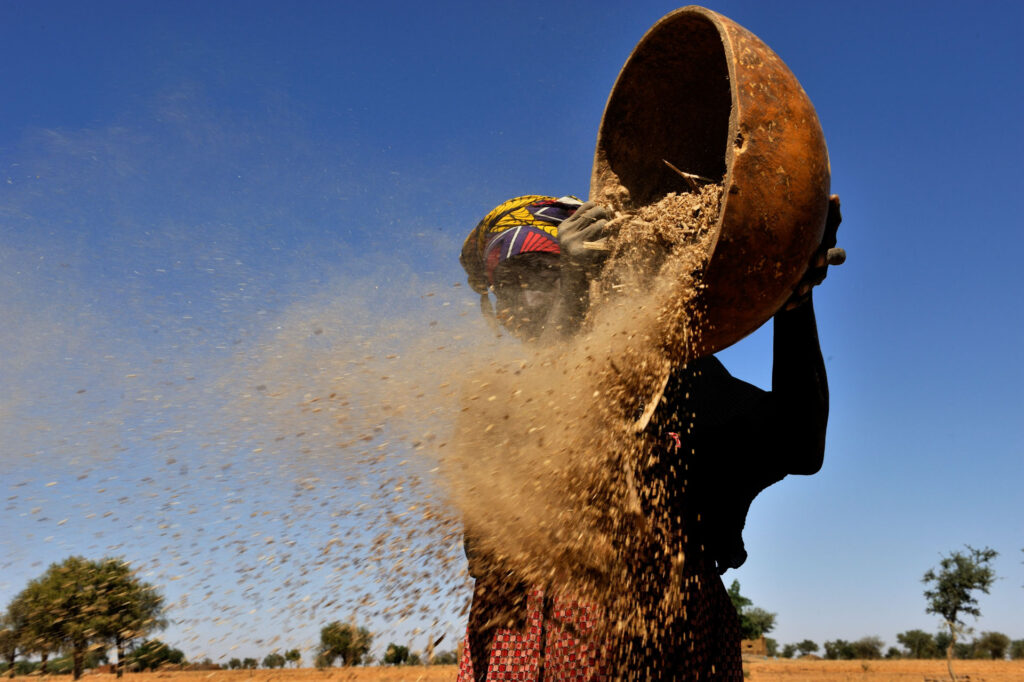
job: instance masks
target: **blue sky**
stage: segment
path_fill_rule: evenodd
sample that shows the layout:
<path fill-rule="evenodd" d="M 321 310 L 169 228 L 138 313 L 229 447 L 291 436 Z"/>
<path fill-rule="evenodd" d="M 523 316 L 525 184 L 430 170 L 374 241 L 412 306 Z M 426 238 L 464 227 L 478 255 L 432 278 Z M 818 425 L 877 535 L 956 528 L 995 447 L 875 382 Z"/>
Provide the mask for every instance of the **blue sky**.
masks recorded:
<path fill-rule="evenodd" d="M 165 634 L 191 655 L 265 654 L 275 634 L 298 646 L 317 637 L 300 607 L 370 579 L 342 572 L 329 552 L 303 580 L 298 565 L 359 523 L 330 515 L 366 501 L 347 464 L 321 438 L 306 456 L 292 439 L 273 440 L 281 424 L 245 411 L 261 391 L 246 382 L 260 373 L 292 380 L 285 398 L 321 389 L 334 351 L 381 343 L 429 316 L 454 327 L 468 325 L 476 304 L 456 260 L 461 239 L 483 214 L 507 197 L 528 193 L 586 195 L 597 125 L 615 75 L 642 33 L 675 5 L 657 2 L 387 3 L 7 2 L 0 13 L 0 308 L 8 322 L 0 333 L 0 443 L 6 504 L 0 516 L 0 603 L 48 564 L 72 553 L 126 555 L 164 587 L 182 623 Z M 1019 2 L 991 2 L 972 12 L 952 2 L 750 2 L 712 5 L 763 38 L 792 68 L 818 109 L 845 218 L 838 237 L 850 256 L 815 294 L 820 334 L 830 378 L 832 409 L 825 467 L 815 477 L 786 479 L 754 502 L 745 533 L 750 559 L 734 576 L 755 603 L 779 614 L 775 637 L 783 642 L 879 635 L 891 645 L 901 630 L 939 626 L 925 611 L 920 576 L 945 553 L 966 543 L 997 548 L 999 581 L 982 603 L 978 628 L 1024 638 L 1024 517 L 1019 490 L 1024 478 L 1024 379 L 1019 216 L 1022 94 Z M 733 374 L 766 387 L 770 381 L 770 327 L 720 354 Z M 243 591 L 254 583 L 268 595 L 255 607 Z M 438 607 L 454 639 L 459 616 Z M 315 618 L 348 616 L 325 605 Z M 318 429 L 316 416 L 305 412 L 302 428 Z"/>

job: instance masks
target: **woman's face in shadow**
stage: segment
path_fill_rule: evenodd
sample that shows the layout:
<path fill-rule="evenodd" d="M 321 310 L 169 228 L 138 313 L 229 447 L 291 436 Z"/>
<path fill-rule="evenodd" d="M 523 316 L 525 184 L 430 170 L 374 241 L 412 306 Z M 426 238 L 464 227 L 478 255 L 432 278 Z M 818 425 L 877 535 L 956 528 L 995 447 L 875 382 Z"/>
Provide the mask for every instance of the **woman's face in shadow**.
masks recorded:
<path fill-rule="evenodd" d="M 531 253 L 511 258 L 498 265 L 494 273 L 493 290 L 497 299 L 496 308 L 496 317 L 508 331 L 521 340 L 528 341 L 538 338 L 552 322 L 551 318 L 557 307 L 560 289 L 560 276 L 558 256 L 544 253 Z"/>

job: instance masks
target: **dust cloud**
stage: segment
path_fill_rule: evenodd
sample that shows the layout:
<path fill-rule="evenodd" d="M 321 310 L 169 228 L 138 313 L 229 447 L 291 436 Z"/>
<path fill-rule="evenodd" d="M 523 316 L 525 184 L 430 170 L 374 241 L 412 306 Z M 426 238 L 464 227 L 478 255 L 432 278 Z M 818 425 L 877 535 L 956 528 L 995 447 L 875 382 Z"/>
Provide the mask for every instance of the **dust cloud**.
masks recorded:
<path fill-rule="evenodd" d="M 423 260 L 455 263 L 462 231 L 413 243 L 380 238 L 396 228 L 377 210 L 312 216 L 305 206 L 367 193 L 350 179 L 279 177 L 261 153 L 291 169 L 325 164 L 312 149 L 286 138 L 257 154 L 265 136 L 251 135 L 173 97 L 160 130 L 42 131 L 27 141 L 24 167 L 12 173 L 4 208 L 1 308 L 9 322 L 0 334 L 6 395 L 0 404 L 7 519 L 0 598 L 8 599 L 52 562 L 71 554 L 125 557 L 171 601 L 169 640 L 195 658 L 315 645 L 319 626 L 336 619 L 368 622 L 380 636 L 418 644 L 445 633 L 447 649 L 460 639 L 469 595 L 462 545 L 464 527 L 498 560 L 539 584 L 557 585 L 625 613 L 627 607 L 610 599 L 608 586 L 623 578 L 630 543 L 645 542 L 629 471 L 646 452 L 635 431 L 647 408 L 656 404 L 669 366 L 686 360 L 692 297 L 718 207 L 718 187 L 665 197 L 658 206 L 636 208 L 608 196 L 621 227 L 604 274 L 591 293 L 595 306 L 578 338 L 530 346 L 494 333 L 480 318 L 473 298 L 448 270 L 423 265 Z"/>
<path fill-rule="evenodd" d="M 599 636 L 646 638 L 666 614 L 679 612 L 681 582 L 657 575 L 658 586 L 646 585 L 653 577 L 637 571 L 638 556 L 673 553 L 673 524 L 655 489 L 644 489 L 640 472 L 658 458 L 658 446 L 642 433 L 661 397 L 671 369 L 689 361 L 701 312 L 693 306 L 714 237 L 722 188 L 710 184 L 691 193 L 669 194 L 650 206 L 636 207 L 610 200 L 614 215 L 609 259 L 591 291 L 592 306 L 583 331 L 571 340 L 543 336 L 533 349 L 490 365 L 485 373 L 471 378 L 463 395 L 455 454 L 444 459 L 445 483 L 463 514 L 468 532 L 489 562 L 549 591 L 582 598 L 606 613 L 598 625 Z M 665 588 L 662 604 L 638 605 L 636 595 Z M 681 570 L 684 556 L 675 557 L 672 570 Z"/>
<path fill-rule="evenodd" d="M 322 624 L 351 619 L 419 650 L 429 635 L 454 649 L 468 595 L 458 516 L 440 499 L 435 461 L 419 455 L 449 437 L 458 378 L 472 357 L 491 355 L 510 342 L 487 333 L 456 272 L 459 235 L 432 213 L 411 210 L 431 187 L 398 185 L 391 167 L 363 166 L 357 178 L 335 149 L 310 144 L 300 123 L 278 120 L 272 134 L 206 106 L 193 92 L 157 98 L 155 116 L 92 130 L 34 130 L 11 153 L 0 209 L 0 308 L 7 322 L 0 330 L 0 376 L 7 390 L 0 400 L 0 457 L 5 495 L 0 567 L 0 602 L 5 603 L 49 565 L 70 555 L 123 557 L 168 597 L 170 628 L 159 636 L 185 650 L 190 658 L 262 655 L 276 647 L 315 647 Z"/>

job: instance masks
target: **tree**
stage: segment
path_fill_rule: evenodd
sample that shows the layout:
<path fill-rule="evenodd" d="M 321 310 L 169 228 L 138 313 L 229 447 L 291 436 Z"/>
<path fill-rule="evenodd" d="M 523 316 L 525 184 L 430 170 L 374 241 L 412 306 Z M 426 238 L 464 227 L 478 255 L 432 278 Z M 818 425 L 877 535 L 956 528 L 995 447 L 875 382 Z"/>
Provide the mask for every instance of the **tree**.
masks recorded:
<path fill-rule="evenodd" d="M 831 660 L 851 660 L 856 657 L 851 644 L 845 640 L 837 639 L 838 640 L 824 642 L 825 658 Z"/>
<path fill-rule="evenodd" d="M 797 648 L 795 644 L 790 643 L 783 646 L 781 656 L 786 659 L 792 659 L 797 652 Z"/>
<path fill-rule="evenodd" d="M 297 649 L 292 649 L 285 652 L 284 657 L 286 662 L 294 665 L 297 669 L 301 661 L 301 652 Z"/>
<path fill-rule="evenodd" d="M 122 671 L 125 645 L 166 624 L 162 618 L 163 600 L 153 587 L 137 579 L 123 560 L 110 558 L 94 561 L 73 555 L 59 564 L 53 563 L 43 575 L 32 581 L 12 602 L 9 610 L 16 623 L 24 652 L 40 654 L 42 673 L 46 674 L 47 659 L 51 653 L 65 651 L 71 654 L 73 675 L 76 680 L 82 675 L 86 654 L 93 650 L 105 651 L 110 646 L 118 646 L 118 676 Z"/>
<path fill-rule="evenodd" d="M 796 644 L 796 649 L 803 655 L 813 654 L 819 650 L 819 646 L 811 640 L 806 639 Z"/>
<path fill-rule="evenodd" d="M 880 659 L 883 655 L 882 650 L 884 646 L 884 642 L 877 636 L 866 636 L 850 644 L 853 652 L 853 658 L 857 659 L 866 660 Z"/>
<path fill-rule="evenodd" d="M 241 660 L 236 657 L 232 657 L 228 662 L 228 668 L 232 670 L 240 669 L 242 665 Z"/>
<path fill-rule="evenodd" d="M 897 647 L 891 646 L 887 650 L 885 654 L 885 659 L 899 659 L 903 657 L 902 653 Z"/>
<path fill-rule="evenodd" d="M 273 652 L 264 657 L 262 663 L 263 667 L 271 669 L 278 668 L 283 668 L 286 662 L 285 657 L 279 653 Z"/>
<path fill-rule="evenodd" d="M 120 559 L 108 558 L 96 563 L 96 597 L 95 602 L 98 618 L 96 624 L 97 634 L 117 649 L 116 673 L 118 678 L 123 676 L 125 648 L 133 642 L 167 626 L 167 621 L 163 618 L 164 600 L 155 587 L 139 579 L 128 563 Z"/>
<path fill-rule="evenodd" d="M 383 658 L 383 663 L 390 665 L 401 665 L 409 662 L 409 651 L 408 647 L 392 643 L 388 645 Z"/>
<path fill-rule="evenodd" d="M 1014 660 L 1019 660 L 1024 659 L 1024 639 L 1012 641 L 1010 647 L 1010 657 Z"/>
<path fill-rule="evenodd" d="M 766 655 L 774 657 L 778 655 L 779 649 L 778 642 L 774 639 L 769 637 L 765 637 Z"/>
<path fill-rule="evenodd" d="M 759 607 L 750 607 L 744 611 L 741 617 L 741 630 L 742 634 L 745 639 L 756 639 L 763 636 L 775 627 L 776 613 L 771 613 Z"/>
<path fill-rule="evenodd" d="M 962 642 L 958 642 L 954 644 L 953 659 L 967 660 L 973 658 L 974 658 L 974 648 L 972 643 Z"/>
<path fill-rule="evenodd" d="M 10 677 L 14 677 L 15 671 L 15 664 L 19 646 L 19 634 L 15 625 L 14 620 L 8 613 L 0 614 L 0 656 L 8 662 L 8 672 Z"/>
<path fill-rule="evenodd" d="M 935 634 L 934 639 L 938 653 L 937 657 L 941 657 L 945 655 L 946 650 L 952 645 L 952 640 L 951 636 L 947 630 L 941 630 Z"/>
<path fill-rule="evenodd" d="M 1005 659 L 1011 643 L 1010 639 L 1007 635 L 997 632 L 984 632 L 975 641 L 973 645 L 974 653 L 976 658 L 990 658 L 994 660 L 1001 660 Z"/>
<path fill-rule="evenodd" d="M 321 642 L 317 662 L 318 667 L 328 667 L 333 665 L 334 660 L 341 658 L 343 666 L 349 666 L 358 665 L 369 652 L 372 641 L 372 635 L 366 627 L 358 627 L 354 624 L 335 621 L 321 629 Z"/>
<path fill-rule="evenodd" d="M 727 591 L 739 618 L 740 622 L 741 634 L 744 639 L 756 639 L 768 633 L 774 628 L 776 615 L 761 608 L 752 606 L 753 601 L 741 594 L 739 580 L 734 580 Z"/>
<path fill-rule="evenodd" d="M 433 661 L 433 665 L 454 665 L 458 663 L 458 659 L 457 652 L 453 651 L 443 651 L 435 654 Z"/>
<path fill-rule="evenodd" d="M 923 592 L 928 604 L 925 612 L 936 614 L 942 618 L 950 633 L 950 643 L 946 650 L 947 665 L 951 680 L 956 679 L 952 663 L 957 634 L 967 626 L 962 619 L 967 615 L 978 618 L 981 614 L 975 593 L 979 591 L 987 594 L 995 579 L 995 572 L 990 564 L 999 553 L 989 548 L 976 549 L 968 545 L 965 552 L 953 552 L 941 558 L 938 570 L 929 569 L 921 580 L 929 587 Z"/>
<path fill-rule="evenodd" d="M 177 665 L 185 662 L 185 654 L 180 650 L 172 647 L 158 639 L 147 639 L 138 643 L 129 650 L 125 659 L 126 663 L 132 671 L 138 671 L 155 670 L 165 664 Z"/>
<path fill-rule="evenodd" d="M 241 665 L 243 669 L 255 670 L 258 666 L 258 663 L 256 659 L 251 657 L 247 657 L 242 660 Z"/>
<path fill-rule="evenodd" d="M 63 655 L 58 657 L 50 659 L 49 670 L 51 675 L 68 675 L 73 672 L 74 664 L 74 655 Z M 85 655 L 82 664 L 84 670 L 93 669 L 109 662 L 106 652 L 95 649 L 89 649 Z"/>
<path fill-rule="evenodd" d="M 15 632 L 17 643 L 23 654 L 40 656 L 39 671 L 42 676 L 48 675 L 49 654 L 59 652 L 62 646 L 58 625 L 51 612 L 56 598 L 52 593 L 52 584 L 44 579 L 45 576 L 31 580 L 27 586 L 13 598 L 8 608 L 8 617 Z"/>
<path fill-rule="evenodd" d="M 738 614 L 742 613 L 743 610 L 753 604 L 752 600 L 740 594 L 740 585 L 738 580 L 734 579 L 727 591 L 731 601 Z"/>
<path fill-rule="evenodd" d="M 79 679 L 83 670 L 85 656 L 90 647 L 100 641 L 97 630 L 101 614 L 94 607 L 97 590 L 98 565 L 81 557 L 70 557 L 59 564 L 53 563 L 41 577 L 33 581 L 16 597 L 12 607 L 24 620 L 24 632 L 31 651 L 43 657 L 43 668 L 49 654 L 63 650 L 71 652 L 73 678 Z"/>
<path fill-rule="evenodd" d="M 897 642 L 905 649 L 906 657 L 914 659 L 927 659 L 934 658 L 938 655 L 939 651 L 934 638 L 931 634 L 921 630 L 916 629 L 903 632 L 896 635 Z"/>

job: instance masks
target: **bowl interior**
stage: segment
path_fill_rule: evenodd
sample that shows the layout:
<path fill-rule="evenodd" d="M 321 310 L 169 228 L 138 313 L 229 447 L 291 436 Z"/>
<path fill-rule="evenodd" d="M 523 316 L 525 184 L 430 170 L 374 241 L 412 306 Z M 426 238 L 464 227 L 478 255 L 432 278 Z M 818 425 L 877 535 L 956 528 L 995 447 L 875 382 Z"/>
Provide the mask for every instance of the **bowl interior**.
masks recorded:
<path fill-rule="evenodd" d="M 662 161 L 667 161 L 680 170 L 722 182 L 727 170 L 726 152 L 728 143 L 732 99 L 725 50 L 717 27 L 706 17 L 699 14 L 683 12 L 667 16 L 649 32 L 636 48 L 616 81 L 602 120 L 595 160 L 591 196 L 599 196 L 604 184 L 614 180 L 610 170 L 629 191 L 632 203 L 638 206 L 654 202 L 669 192 L 686 191 L 687 184 Z"/>

